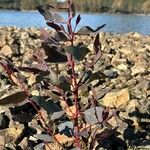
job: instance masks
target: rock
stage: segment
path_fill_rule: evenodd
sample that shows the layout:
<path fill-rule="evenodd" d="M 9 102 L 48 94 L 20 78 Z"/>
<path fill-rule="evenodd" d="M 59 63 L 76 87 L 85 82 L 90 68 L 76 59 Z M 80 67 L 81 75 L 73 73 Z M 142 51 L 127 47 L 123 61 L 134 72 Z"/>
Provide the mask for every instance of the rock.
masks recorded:
<path fill-rule="evenodd" d="M 140 83 L 137 84 L 137 88 L 140 90 L 145 91 L 149 89 L 150 89 L 150 80 L 142 78 L 141 78 L 137 81 Z"/>
<path fill-rule="evenodd" d="M 39 143 L 41 144 L 37 144 L 34 148 L 34 150 L 44 150 L 44 145 L 46 144 L 43 143 Z"/>
<path fill-rule="evenodd" d="M 28 150 L 26 149 L 31 150 L 29 146 L 29 141 L 27 137 L 25 137 L 19 144 L 19 145 L 22 149 L 23 150 Z"/>
<path fill-rule="evenodd" d="M 0 48 L 1 48 L 6 45 L 6 41 L 5 38 L 0 37 Z"/>
<path fill-rule="evenodd" d="M 137 99 L 133 99 L 129 101 L 125 108 L 126 112 L 130 113 L 135 112 L 137 107 L 139 107 L 139 103 Z"/>
<path fill-rule="evenodd" d="M 124 47 L 117 50 L 121 51 L 120 52 L 128 56 L 133 53 L 133 50 L 130 48 Z"/>
<path fill-rule="evenodd" d="M 15 145 L 15 141 L 16 143 L 18 139 L 23 135 L 25 128 L 23 124 L 20 124 L 20 125 L 5 129 L 0 131 L 0 136 L 4 136 L 5 138 L 5 143 L 6 145 L 9 144 Z"/>
<path fill-rule="evenodd" d="M 74 142 L 74 139 L 72 137 L 68 137 L 64 134 L 61 134 L 59 133 L 55 135 L 55 138 L 61 143 L 59 144 L 63 144 L 67 147 L 71 146 Z"/>
<path fill-rule="evenodd" d="M 35 82 L 36 84 L 36 75 L 32 74 L 31 74 L 28 80 L 28 85 L 32 86 Z"/>
<path fill-rule="evenodd" d="M 6 135 L 11 138 L 13 138 L 11 139 L 15 142 L 16 141 L 23 135 L 25 128 L 23 124 L 20 124 L 20 125 L 12 127 L 7 129 L 7 131 Z"/>
<path fill-rule="evenodd" d="M 134 34 L 133 32 L 132 38 L 133 36 L 134 40 L 140 40 L 142 36 L 140 33 L 135 32 Z"/>
<path fill-rule="evenodd" d="M 104 73 L 106 76 L 107 77 L 111 79 L 115 78 L 119 75 L 118 74 L 116 71 L 110 70 L 105 70 Z"/>
<path fill-rule="evenodd" d="M 126 84 L 126 85 L 131 87 L 131 88 L 137 84 L 137 80 L 132 78 L 133 79 L 128 80 Z"/>
<path fill-rule="evenodd" d="M 5 150 L 5 137 L 1 135 L 0 136 L 0 148 L 1 150 Z"/>
<path fill-rule="evenodd" d="M 148 48 L 139 48 L 137 49 L 138 53 L 146 53 L 147 49 Z"/>
<path fill-rule="evenodd" d="M 136 63 L 131 69 L 131 74 L 132 76 L 143 73 L 146 71 L 146 68 L 144 64 L 142 63 Z"/>
<path fill-rule="evenodd" d="M 0 52 L 0 54 L 4 55 L 5 56 L 11 56 L 12 54 L 13 53 L 11 48 L 9 47 L 11 46 L 6 45 L 4 46 L 3 46 Z"/>
<path fill-rule="evenodd" d="M 112 117 L 112 118 L 108 120 L 108 123 L 114 127 L 114 128 L 118 126 L 118 131 L 122 133 L 124 132 L 124 131 L 127 127 L 128 126 L 127 123 L 123 122 L 119 117 L 115 116 Z"/>
<path fill-rule="evenodd" d="M 31 90 L 31 95 L 38 96 L 40 96 L 40 92 L 37 90 L 33 90 L 32 92 Z"/>
<path fill-rule="evenodd" d="M 56 142 L 52 143 L 49 143 L 45 144 L 45 150 L 50 150 L 48 149 L 53 150 L 62 150 L 62 147 Z"/>
<path fill-rule="evenodd" d="M 147 70 L 147 63 L 144 57 L 143 56 L 139 56 L 134 58 L 135 59 L 135 63 L 133 67 L 131 69 L 131 74 L 132 76 L 143 73 Z"/>
<path fill-rule="evenodd" d="M 112 107 L 121 108 L 125 108 L 126 104 L 129 102 L 130 98 L 129 92 L 127 88 L 125 88 L 118 92 L 113 92 L 107 93 L 103 99 L 102 100 L 102 104 L 105 106 Z"/>
<path fill-rule="evenodd" d="M 127 62 L 126 64 L 127 60 L 122 58 L 123 59 L 120 58 L 119 53 L 115 55 L 112 59 L 111 64 L 116 68 L 120 70 L 125 71 L 128 69 Z"/>
<path fill-rule="evenodd" d="M 126 71 L 128 68 L 128 66 L 124 64 L 121 64 L 117 66 L 118 69 L 124 71 Z"/>

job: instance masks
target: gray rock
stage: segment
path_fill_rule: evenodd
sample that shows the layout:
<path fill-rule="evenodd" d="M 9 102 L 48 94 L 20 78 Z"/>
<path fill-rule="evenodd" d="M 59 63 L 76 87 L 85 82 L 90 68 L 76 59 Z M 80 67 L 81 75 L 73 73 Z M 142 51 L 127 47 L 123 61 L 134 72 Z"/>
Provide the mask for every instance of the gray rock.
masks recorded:
<path fill-rule="evenodd" d="M 115 78 L 119 75 L 118 74 L 116 71 L 110 70 L 105 70 L 104 73 L 106 76 L 107 77 L 111 79 Z"/>

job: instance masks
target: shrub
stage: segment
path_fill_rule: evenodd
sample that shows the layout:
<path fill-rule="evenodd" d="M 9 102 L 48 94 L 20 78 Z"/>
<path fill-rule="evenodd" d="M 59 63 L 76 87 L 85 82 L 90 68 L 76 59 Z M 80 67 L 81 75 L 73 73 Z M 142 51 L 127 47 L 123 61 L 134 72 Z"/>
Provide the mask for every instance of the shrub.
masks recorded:
<path fill-rule="evenodd" d="M 75 18 L 75 8 L 74 3 L 70 0 L 68 1 L 55 6 L 47 5 L 39 6 L 38 10 L 44 17 L 48 26 L 54 29 L 56 33 L 55 36 L 51 36 L 46 30 L 42 29 L 42 33 L 44 40 L 41 46 L 42 49 L 34 52 L 33 61 L 35 62 L 26 67 L 17 67 L 14 65 L 6 58 L 1 58 L 0 64 L 4 69 L 10 80 L 21 89 L 21 91 L 4 98 L 0 100 L 0 105 L 7 105 L 13 103 L 18 103 L 27 99 L 27 103 L 31 103 L 37 112 L 41 122 L 41 126 L 45 129 L 46 133 L 45 135 L 37 136 L 40 140 L 51 142 L 56 142 L 63 147 L 83 149 L 93 149 L 97 146 L 96 143 L 100 143 L 113 134 L 117 129 L 107 128 L 108 123 L 106 122 L 113 116 L 109 112 L 110 108 L 103 107 L 98 101 L 97 94 L 94 89 L 97 85 L 93 86 L 92 82 L 96 80 L 101 80 L 105 77 L 103 73 L 94 71 L 94 66 L 100 58 L 102 54 L 101 49 L 101 45 L 99 37 L 99 30 L 106 25 L 101 25 L 95 30 L 88 26 L 83 27 L 76 32 L 76 29 L 82 17 L 79 15 Z M 90 51 L 86 44 L 85 46 L 82 41 L 74 45 L 75 38 L 81 35 L 91 36 L 94 37 L 93 52 L 94 56 L 90 63 L 88 60 L 87 55 Z M 26 84 L 26 81 L 20 73 L 20 71 L 33 73 L 36 77 L 36 82 L 33 86 L 39 87 L 40 90 L 38 95 L 31 94 L 32 87 Z M 68 19 L 66 20 L 56 13 L 54 10 L 65 10 L 68 14 Z M 48 123 L 43 116 L 42 110 L 46 111 L 50 119 Z M 82 64 L 84 64 L 84 69 L 80 72 L 76 70 L 77 65 Z M 60 70 L 59 65 L 61 64 L 65 64 L 65 72 Z M 83 101 L 81 96 L 84 92 L 87 102 Z M 77 19 L 75 25 L 73 28 L 72 21 L 73 19 Z M 55 67 L 50 67 L 49 63 L 55 64 Z"/>

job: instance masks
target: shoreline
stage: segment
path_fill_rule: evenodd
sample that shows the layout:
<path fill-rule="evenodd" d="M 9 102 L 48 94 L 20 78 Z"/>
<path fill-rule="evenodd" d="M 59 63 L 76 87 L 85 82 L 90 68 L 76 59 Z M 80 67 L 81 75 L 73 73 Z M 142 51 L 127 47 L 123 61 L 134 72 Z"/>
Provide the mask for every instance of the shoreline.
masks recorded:
<path fill-rule="evenodd" d="M 17 30 L 15 29 L 19 30 L 17 29 L 21 30 L 25 30 L 26 31 L 34 29 L 35 30 L 39 30 L 39 32 L 42 28 L 43 29 L 51 31 L 55 31 L 54 30 L 47 26 L 48 27 L 36 27 L 32 26 L 30 27 L 26 27 L 12 26 L 0 26 L 0 30 L 3 29 L 7 29 L 5 30 L 10 29 Z M 109 34 L 114 36 L 117 35 L 123 36 L 129 34 L 135 34 L 133 33 L 137 34 L 136 33 L 142 36 L 150 36 L 150 34 L 146 35 L 147 34 L 143 34 L 139 32 L 129 31 L 131 32 L 113 32 L 105 31 L 101 30 L 100 32 L 101 34 L 101 32 L 109 35 Z"/>
<path fill-rule="evenodd" d="M 88 14 L 92 14 L 90 13 L 95 14 L 104 14 L 119 15 L 128 15 L 143 16 L 150 16 L 150 13 L 132 13 L 118 12 L 111 12 L 107 11 L 109 12 L 104 12 L 90 11 L 77 11 L 77 14 L 86 14 L 84 13 Z M 22 10 L 16 9 L 0 9 L 0 13 L 2 11 L 7 11 L 5 12 L 10 11 L 25 12 L 38 12 L 36 9 L 34 10 L 20 9 Z M 59 12 L 64 12 L 62 11 L 56 11 Z"/>

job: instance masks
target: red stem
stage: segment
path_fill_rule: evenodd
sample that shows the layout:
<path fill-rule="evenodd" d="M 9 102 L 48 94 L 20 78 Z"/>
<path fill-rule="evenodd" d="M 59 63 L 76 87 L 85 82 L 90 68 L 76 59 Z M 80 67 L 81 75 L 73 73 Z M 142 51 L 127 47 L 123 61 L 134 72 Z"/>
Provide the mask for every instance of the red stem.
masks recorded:
<path fill-rule="evenodd" d="M 75 104 L 76 110 L 75 115 L 73 119 L 74 119 L 74 124 L 75 140 L 76 144 L 78 148 L 82 148 L 81 147 L 80 139 L 78 135 L 79 129 L 78 120 L 79 114 L 79 110 L 78 95 L 78 88 L 80 87 L 78 87 L 76 75 L 75 70 L 75 63 L 73 59 L 72 55 L 68 55 L 68 61 L 72 69 L 72 79 L 73 95 L 73 99 Z M 71 44 L 72 48 L 74 46 L 73 41 L 74 43 L 74 33 L 72 29 L 72 25 L 71 23 L 73 16 L 72 18 L 71 11 L 71 5 L 70 7 L 71 2 L 72 1 L 68 0 L 68 20 L 67 27 L 68 25 L 69 34 L 71 37 Z"/>

